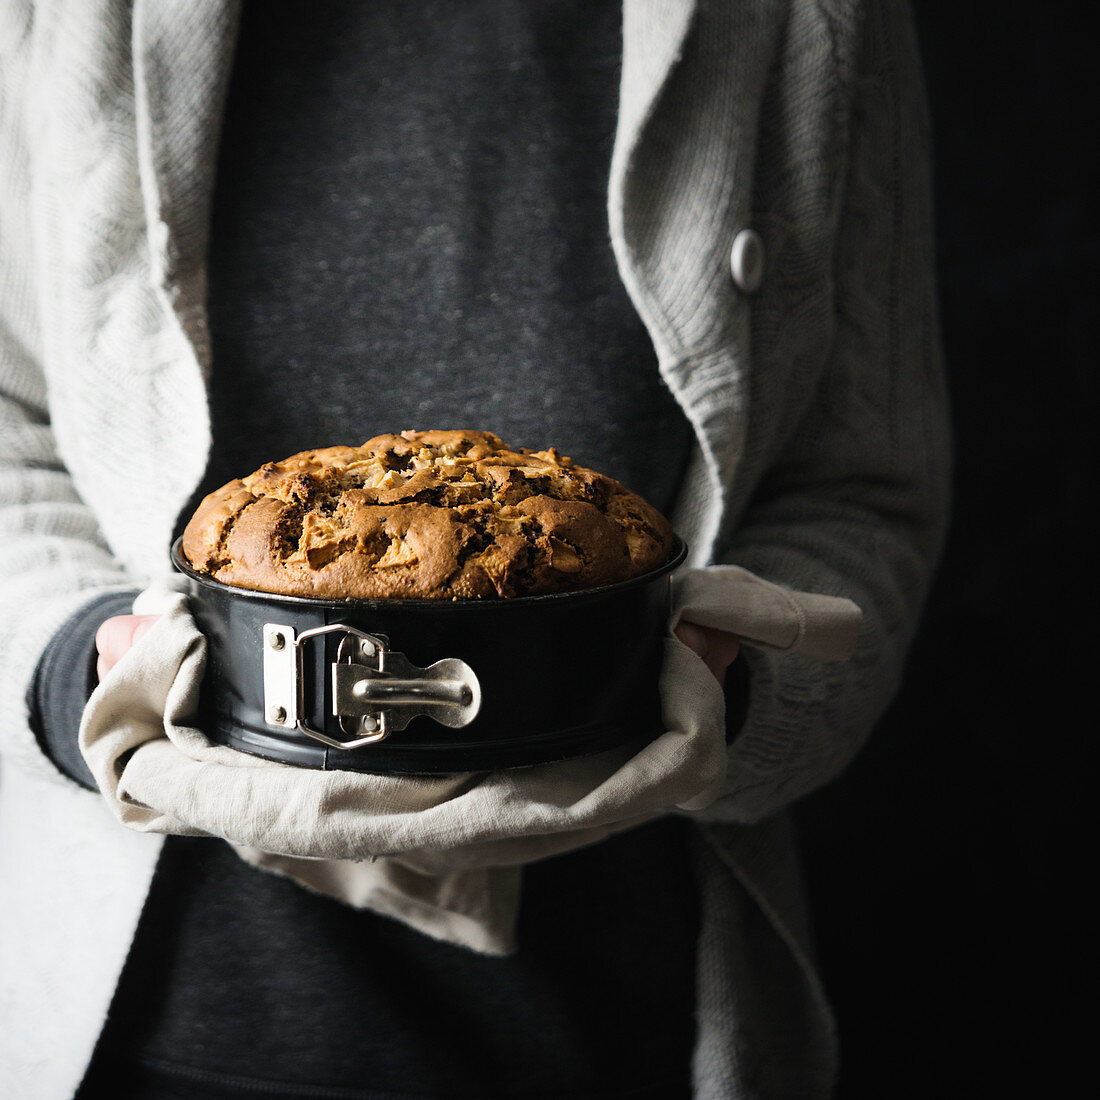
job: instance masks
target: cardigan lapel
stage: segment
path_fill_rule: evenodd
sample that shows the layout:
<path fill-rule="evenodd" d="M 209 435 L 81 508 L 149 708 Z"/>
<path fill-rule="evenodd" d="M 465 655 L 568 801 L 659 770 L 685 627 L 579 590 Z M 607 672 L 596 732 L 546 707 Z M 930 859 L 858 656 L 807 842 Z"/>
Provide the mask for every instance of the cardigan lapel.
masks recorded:
<path fill-rule="evenodd" d="M 114 554 L 137 580 L 167 570 L 167 546 L 178 513 L 201 478 L 210 442 L 202 366 L 202 254 L 205 230 L 204 185 L 186 174 L 197 142 L 213 141 L 208 106 L 221 87 L 206 59 L 228 49 L 229 3 L 206 0 L 60 0 L 36 8 L 33 24 L 34 78 L 29 83 L 25 109 L 34 129 L 30 214 L 35 242 L 44 367 L 50 389 L 51 424 L 58 451 Z M 181 21 L 186 33 L 175 33 L 172 21 Z"/>
<path fill-rule="evenodd" d="M 135 0 L 133 19 L 133 55 L 139 175 L 149 233 L 155 282 L 170 292 L 173 306 L 204 370 L 209 371 L 210 350 L 205 318 L 205 263 L 217 146 L 241 6 L 234 0 Z"/>
<path fill-rule="evenodd" d="M 733 237 L 750 223 L 754 164 L 761 100 L 785 15 L 782 0 L 624 0 L 623 67 L 619 123 L 609 184 L 608 213 L 612 241 L 623 281 L 654 343 L 663 376 L 694 427 L 699 444 L 699 461 L 692 464 L 677 521 L 692 548 L 691 565 L 711 561 L 723 523 L 728 495 L 743 451 L 748 412 L 749 318 L 747 298 L 734 287 L 728 266 Z"/>
<path fill-rule="evenodd" d="M 680 56 L 683 41 L 695 11 L 696 0 L 623 0 L 623 47 L 620 106 L 612 165 L 612 190 L 616 190 L 636 148 L 645 122 L 650 115 L 661 90 Z"/>
<path fill-rule="evenodd" d="M 638 181 L 646 182 L 652 155 L 647 135 L 662 92 L 677 65 L 696 10 L 697 0 L 623 0 L 622 62 L 618 118 L 608 184 L 608 214 L 611 239 L 623 281 L 651 335 L 662 366 L 670 356 L 667 325 L 660 323 L 660 310 L 643 272 L 644 256 L 634 226 L 639 219 L 647 220 L 647 212 L 639 201 Z"/>

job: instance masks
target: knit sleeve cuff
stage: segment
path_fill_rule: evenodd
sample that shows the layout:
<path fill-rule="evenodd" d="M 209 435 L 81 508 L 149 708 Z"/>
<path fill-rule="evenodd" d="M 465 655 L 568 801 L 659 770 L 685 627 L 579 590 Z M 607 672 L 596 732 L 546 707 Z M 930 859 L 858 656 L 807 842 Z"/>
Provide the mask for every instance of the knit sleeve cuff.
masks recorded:
<path fill-rule="evenodd" d="M 86 788 L 97 790 L 95 782 L 79 750 L 78 733 L 84 707 L 97 683 L 95 634 L 106 618 L 130 613 L 136 591 L 113 591 L 101 595 L 80 607 L 56 632 L 43 652 L 27 693 L 27 704 L 32 729 L 42 750 L 60 771 Z"/>
<path fill-rule="evenodd" d="M 739 734 L 744 724 L 748 712 L 750 680 L 747 661 L 741 655 L 727 667 L 724 683 L 725 706 L 726 744 L 731 744 Z"/>

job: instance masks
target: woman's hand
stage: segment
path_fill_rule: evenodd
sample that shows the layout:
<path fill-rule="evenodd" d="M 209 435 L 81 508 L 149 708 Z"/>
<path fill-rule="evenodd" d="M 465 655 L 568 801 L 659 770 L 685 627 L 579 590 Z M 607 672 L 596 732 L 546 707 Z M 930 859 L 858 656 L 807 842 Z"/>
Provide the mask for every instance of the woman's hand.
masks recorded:
<path fill-rule="evenodd" d="M 720 683 L 724 685 L 726 670 L 739 654 L 739 639 L 736 635 L 714 628 L 707 627 L 692 623 L 682 622 L 675 628 L 675 633 L 681 642 L 700 656 Z"/>
<path fill-rule="evenodd" d="M 100 682 L 133 644 L 149 630 L 160 615 L 125 615 L 112 617 L 105 620 L 98 629 L 95 640 L 98 653 L 96 668 Z"/>

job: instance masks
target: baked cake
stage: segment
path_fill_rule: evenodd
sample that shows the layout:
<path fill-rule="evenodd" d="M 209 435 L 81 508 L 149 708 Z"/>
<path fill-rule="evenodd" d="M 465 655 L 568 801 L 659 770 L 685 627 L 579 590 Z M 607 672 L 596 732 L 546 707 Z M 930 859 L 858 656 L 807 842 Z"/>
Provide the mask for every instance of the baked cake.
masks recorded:
<path fill-rule="evenodd" d="M 412 431 L 377 436 L 360 446 L 337 446 L 303 452 L 224 485 L 203 500 L 183 533 L 182 551 L 195 569 L 227 584 L 279 594 L 329 598 L 402 598 L 467 599 L 501 598 L 592 588 L 644 574 L 668 561 L 674 539 L 670 524 L 655 508 L 608 476 L 575 464 L 552 447 L 542 451 L 510 448 L 489 431 Z"/>

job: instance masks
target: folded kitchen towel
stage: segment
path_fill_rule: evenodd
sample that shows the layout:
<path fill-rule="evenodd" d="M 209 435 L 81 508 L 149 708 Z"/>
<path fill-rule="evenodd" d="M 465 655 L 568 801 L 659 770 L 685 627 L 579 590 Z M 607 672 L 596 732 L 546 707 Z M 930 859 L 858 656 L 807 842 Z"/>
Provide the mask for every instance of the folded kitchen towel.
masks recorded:
<path fill-rule="evenodd" d="M 210 741 L 194 723 L 205 662 L 205 641 L 188 609 L 178 577 L 147 588 L 135 601 L 134 611 L 161 617 L 99 684 L 85 709 L 79 744 L 107 804 L 122 823 L 138 831 L 224 837 L 246 861 L 328 896 L 397 919 L 430 936 L 492 955 L 514 951 L 522 865 L 590 843 L 670 811 L 702 809 L 718 796 L 725 774 L 724 692 L 700 658 L 671 634 L 680 619 L 737 633 L 746 644 L 836 661 L 848 658 L 859 626 L 860 612 L 851 601 L 785 590 L 735 566 L 682 570 L 675 580 L 660 686 L 664 733 L 641 749 L 623 748 L 553 764 L 452 776 L 387 776 L 300 768 L 248 755 Z"/>

